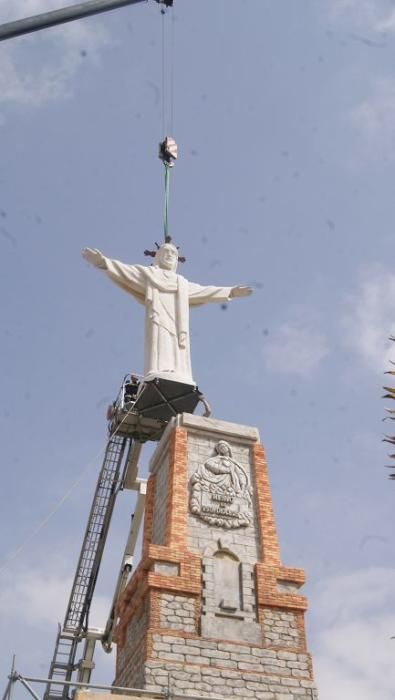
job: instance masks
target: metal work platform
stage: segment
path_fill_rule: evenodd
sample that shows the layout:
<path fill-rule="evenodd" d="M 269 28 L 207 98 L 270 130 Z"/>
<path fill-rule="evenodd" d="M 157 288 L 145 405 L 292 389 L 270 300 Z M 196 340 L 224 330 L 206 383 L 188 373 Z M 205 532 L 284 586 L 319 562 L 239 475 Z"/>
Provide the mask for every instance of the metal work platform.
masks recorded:
<path fill-rule="evenodd" d="M 140 442 L 153 441 L 158 441 L 161 437 L 168 422 L 172 418 L 181 413 L 193 413 L 199 402 L 203 402 L 207 411 L 207 405 L 202 394 L 195 385 L 185 384 L 161 378 L 157 378 L 140 384 L 135 399 L 131 401 L 125 401 L 126 389 L 129 376 L 126 376 L 116 401 L 108 412 L 110 433 L 116 432 L 118 436 L 130 437 Z"/>

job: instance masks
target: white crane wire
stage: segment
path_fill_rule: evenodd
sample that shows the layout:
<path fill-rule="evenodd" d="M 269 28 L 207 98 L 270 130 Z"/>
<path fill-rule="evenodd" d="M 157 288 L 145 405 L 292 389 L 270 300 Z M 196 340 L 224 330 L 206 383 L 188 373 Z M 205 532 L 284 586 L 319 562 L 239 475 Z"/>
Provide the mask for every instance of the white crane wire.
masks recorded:
<path fill-rule="evenodd" d="M 47 524 L 67 500 L 75 489 L 81 482 L 89 470 L 106 451 L 108 442 L 107 442 L 105 447 L 100 449 L 100 451 L 92 458 L 88 462 L 84 467 L 80 475 L 67 490 L 53 508 L 19 546 L 7 558 L 0 567 L 0 575 L 7 567 L 13 561 L 23 552 L 26 547 Z M 110 436 L 110 438 L 114 437 L 117 433 L 128 414 L 126 414 L 114 432 Z"/>
<path fill-rule="evenodd" d="M 173 135 L 174 123 L 174 67 L 175 19 L 171 12 L 162 8 L 161 12 L 162 16 L 161 31 L 161 78 L 162 86 L 161 90 L 162 94 L 162 136 Z"/>

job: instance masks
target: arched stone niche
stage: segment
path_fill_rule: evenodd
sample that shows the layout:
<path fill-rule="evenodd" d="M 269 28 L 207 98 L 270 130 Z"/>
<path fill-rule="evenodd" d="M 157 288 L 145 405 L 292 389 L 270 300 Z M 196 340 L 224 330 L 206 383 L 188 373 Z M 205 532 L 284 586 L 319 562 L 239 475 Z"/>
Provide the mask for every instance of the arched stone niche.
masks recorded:
<path fill-rule="evenodd" d="M 213 585 L 216 608 L 224 614 L 234 614 L 242 608 L 241 565 L 238 558 L 231 553 L 225 550 L 217 550 L 213 556 Z"/>
<path fill-rule="evenodd" d="M 230 542 L 225 537 L 212 543 L 205 549 L 202 562 L 202 605 L 201 628 L 202 636 L 235 639 L 239 639 L 254 643 L 261 643 L 261 628 L 257 621 L 254 573 L 252 565 L 242 561 L 243 555 L 243 547 Z"/>

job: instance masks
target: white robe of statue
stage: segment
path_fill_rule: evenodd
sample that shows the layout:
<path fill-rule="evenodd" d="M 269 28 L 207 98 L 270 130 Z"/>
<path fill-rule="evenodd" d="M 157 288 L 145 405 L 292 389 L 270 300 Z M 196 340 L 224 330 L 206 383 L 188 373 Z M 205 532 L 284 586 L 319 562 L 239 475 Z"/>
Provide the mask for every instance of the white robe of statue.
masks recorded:
<path fill-rule="evenodd" d="M 189 331 L 189 307 L 202 305 L 211 302 L 225 302 L 235 296 L 245 296 L 251 293 L 250 287 L 226 287 L 204 286 L 190 282 L 176 272 L 178 260 L 178 250 L 170 243 L 164 243 L 159 249 L 155 257 L 155 263 L 151 266 L 125 264 L 116 260 L 109 259 L 96 250 L 84 249 L 83 256 L 92 264 L 106 272 L 109 278 L 145 306 L 144 378 L 147 380 L 160 377 L 188 384 L 195 384 L 192 376 Z"/>

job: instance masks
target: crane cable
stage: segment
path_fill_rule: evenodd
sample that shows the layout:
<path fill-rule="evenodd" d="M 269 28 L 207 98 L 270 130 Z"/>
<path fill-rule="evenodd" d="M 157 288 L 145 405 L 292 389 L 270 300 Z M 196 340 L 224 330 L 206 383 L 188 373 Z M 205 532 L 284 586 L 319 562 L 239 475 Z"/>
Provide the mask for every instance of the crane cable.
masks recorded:
<path fill-rule="evenodd" d="M 163 7 L 161 8 L 162 20 L 162 64 L 161 68 L 162 80 L 162 133 L 166 133 L 168 127 L 171 134 L 174 126 L 174 17 Z M 177 158 L 177 144 L 172 136 L 166 136 L 159 148 L 159 157 L 162 161 L 165 169 L 164 176 L 164 206 L 163 217 L 164 241 L 168 240 L 169 234 L 169 201 L 170 179 L 170 169 L 174 164 Z M 170 39 L 168 39 L 169 31 L 166 24 L 166 17 L 169 16 L 170 26 Z M 168 100 L 168 94 L 169 82 L 170 86 L 169 91 L 170 95 Z"/>
<path fill-rule="evenodd" d="M 170 7 L 166 8 L 161 7 L 162 20 L 161 33 L 161 71 L 162 93 L 162 130 L 165 134 L 167 128 L 171 134 L 174 128 L 174 66 L 175 20 Z"/>
<path fill-rule="evenodd" d="M 164 8 L 161 8 L 161 51 L 161 78 L 162 82 L 161 86 L 162 98 L 162 133 L 165 134 L 166 132 L 166 84 L 166 42 L 165 40 L 166 28 L 165 24 L 166 12 Z"/>

